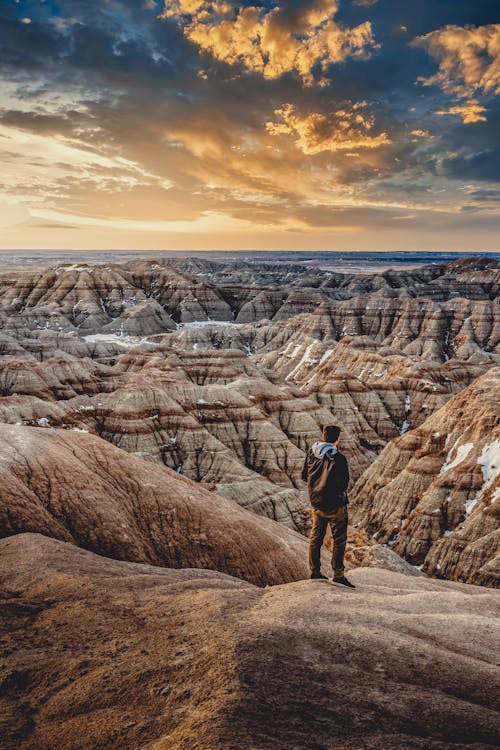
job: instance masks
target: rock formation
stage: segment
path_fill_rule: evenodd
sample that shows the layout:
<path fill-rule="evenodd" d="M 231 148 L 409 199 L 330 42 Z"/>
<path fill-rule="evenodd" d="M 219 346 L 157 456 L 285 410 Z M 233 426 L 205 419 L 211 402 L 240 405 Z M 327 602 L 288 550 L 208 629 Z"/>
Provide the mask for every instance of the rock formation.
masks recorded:
<path fill-rule="evenodd" d="M 418 430 L 436 411 L 500 362 L 499 262 L 476 258 L 411 270 L 389 271 L 368 276 L 338 273 L 287 263 L 223 262 L 193 258 L 108 264 L 60 264 L 49 268 L 0 271 L 0 422 L 37 427 L 86 431 L 154 464 L 164 465 L 255 512 L 307 534 L 310 510 L 299 474 L 306 447 L 318 436 L 322 423 L 339 423 L 343 425 L 342 445 L 350 463 L 354 483 L 368 470 L 387 445 Z M 454 568 L 453 555 L 441 568 L 448 577 Z M 468 575 L 476 571 L 477 553 L 473 553 Z M 411 561 L 421 560 L 421 552 L 407 555 Z"/>
<path fill-rule="evenodd" d="M 76 432 L 28 427 L 0 425 L 0 465 L 2 469 L 2 485 L 0 489 L 0 537 L 31 531 L 67 541 L 111 558 L 177 568 L 196 567 L 221 571 L 261 585 L 272 585 L 308 577 L 307 539 L 282 525 L 247 511 L 236 504 L 163 467 L 151 465 L 93 436 Z"/>
<path fill-rule="evenodd" d="M 499 594 L 491 590 L 371 569 L 354 570 L 355 592 L 325 583 L 298 582 L 263 589 L 223 574 L 205 570 L 170 570 L 111 560 L 40 535 L 24 534 L 0 540 L 2 670 L 0 692 L 2 745 L 5 750 L 103 750 L 149 748 L 160 750 L 192 750 L 196 748 L 302 750 L 402 750 L 491 750 L 496 747 L 500 728 L 497 697 L 500 689 L 498 668 Z"/>
<path fill-rule="evenodd" d="M 409 561 L 434 576 L 489 585 L 500 585 L 500 420 L 500 368 L 493 368 L 451 399 L 417 428 L 392 441 L 359 480 L 352 492 L 351 514 L 354 520 Z"/>

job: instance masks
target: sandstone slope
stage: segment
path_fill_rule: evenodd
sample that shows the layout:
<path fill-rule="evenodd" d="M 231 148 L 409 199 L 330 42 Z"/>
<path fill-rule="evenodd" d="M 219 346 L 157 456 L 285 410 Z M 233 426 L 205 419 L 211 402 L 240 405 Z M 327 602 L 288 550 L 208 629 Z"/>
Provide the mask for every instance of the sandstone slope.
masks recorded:
<path fill-rule="evenodd" d="M 494 368 L 456 395 L 417 428 L 392 441 L 382 452 L 377 460 L 364 474 L 352 490 L 351 518 L 377 537 L 377 541 L 389 543 L 395 551 L 431 575 L 493 586 L 500 586 L 500 368 Z"/>
<path fill-rule="evenodd" d="M 332 750 L 488 750 L 496 747 L 500 728 L 498 708 L 499 592 L 461 584 L 409 577 L 372 569 L 354 571 L 355 592 L 324 583 L 299 582 L 263 589 L 219 573 L 203 570 L 171 570 L 114 561 L 39 535 L 25 534 L 0 541 L 1 614 L 2 636 L 1 730 L 4 750 L 140 750 L 194 750 L 201 747 L 222 750 Z"/>
<path fill-rule="evenodd" d="M 20 392 L 0 400 L 0 419 L 5 422 L 44 427 L 55 427 L 88 431 L 140 458 L 168 467 L 193 480 L 208 483 L 221 494 L 252 510 L 300 531 L 307 530 L 309 508 L 300 476 L 306 444 L 317 437 L 320 424 L 333 420 L 331 413 L 303 395 L 292 385 L 272 382 L 272 374 L 260 370 L 238 351 L 192 355 L 163 348 L 153 352 L 130 351 L 114 366 L 102 391 L 97 394 L 76 394 L 64 399 L 43 390 L 35 397 Z M 53 372 L 50 359 L 45 366 L 47 372 Z"/>
<path fill-rule="evenodd" d="M 410 420 L 412 427 L 499 358 L 500 314 L 498 303 L 498 261 L 475 259 L 411 271 L 387 272 L 370 277 L 333 273 L 299 266 L 255 263 L 217 263 L 202 260 L 134 261 L 124 264 L 63 264 L 31 274 L 11 271 L 0 274 L 0 346 L 4 354 L 0 375 L 0 388 L 5 396 L 18 393 L 64 399 L 83 393 L 113 392 L 118 377 L 108 368 L 122 359 L 130 347 L 150 348 L 156 342 L 179 352 L 237 349 L 258 364 L 320 396 L 325 406 L 332 405 L 330 394 L 348 392 L 341 405 L 352 442 L 365 441 L 364 451 L 378 450 Z M 213 382 L 221 368 L 206 366 Z M 411 420 L 405 405 L 409 396 L 413 402 Z M 341 363 L 343 377 L 330 380 Z"/>
<path fill-rule="evenodd" d="M 2 425 L 0 429 L 0 464 L 2 471 L 2 484 L 0 488 L 0 537 L 30 531 L 67 541 L 111 558 L 177 568 L 196 567 L 222 571 L 260 585 L 276 584 L 308 577 L 307 539 L 277 523 L 249 512 L 232 502 L 169 470 L 138 459 L 94 436 L 69 431 Z"/>

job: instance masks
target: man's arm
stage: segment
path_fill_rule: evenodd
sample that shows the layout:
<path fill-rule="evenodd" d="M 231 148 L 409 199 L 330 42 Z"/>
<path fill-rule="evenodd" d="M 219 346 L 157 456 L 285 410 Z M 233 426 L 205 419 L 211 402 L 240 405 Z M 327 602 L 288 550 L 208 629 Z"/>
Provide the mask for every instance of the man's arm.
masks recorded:
<path fill-rule="evenodd" d="M 347 459 L 343 455 L 338 457 L 339 461 L 338 462 L 338 474 L 337 476 L 338 488 L 340 492 L 344 492 L 347 490 L 349 482 L 349 472 Z"/>
<path fill-rule="evenodd" d="M 303 467 L 301 477 L 304 482 L 307 482 L 308 476 L 308 464 L 309 450 L 307 450 Z"/>

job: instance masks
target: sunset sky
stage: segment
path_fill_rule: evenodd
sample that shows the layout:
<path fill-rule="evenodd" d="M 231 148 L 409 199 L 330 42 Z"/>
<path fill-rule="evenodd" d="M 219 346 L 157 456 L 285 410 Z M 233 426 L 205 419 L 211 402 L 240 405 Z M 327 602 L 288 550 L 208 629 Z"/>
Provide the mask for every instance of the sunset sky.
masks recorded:
<path fill-rule="evenodd" d="M 345 250 L 500 250 L 500 4 L 494 0 L 329 0 L 236 3 L 199 0 L 63 0 L 4 0 L 0 5 L 0 154 L 0 248 L 268 249 Z"/>

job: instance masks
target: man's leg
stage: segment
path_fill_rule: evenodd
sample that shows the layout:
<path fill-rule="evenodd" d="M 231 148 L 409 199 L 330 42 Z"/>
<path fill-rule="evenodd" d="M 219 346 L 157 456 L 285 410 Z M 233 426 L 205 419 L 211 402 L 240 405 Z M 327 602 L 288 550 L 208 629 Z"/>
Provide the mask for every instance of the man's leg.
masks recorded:
<path fill-rule="evenodd" d="M 344 557 L 347 539 L 348 513 L 347 506 L 342 506 L 333 517 L 329 520 L 331 528 L 333 545 L 332 562 L 332 567 L 334 571 L 334 577 L 339 578 L 344 576 Z"/>
<path fill-rule="evenodd" d="M 310 532 L 309 541 L 309 564 L 311 573 L 319 573 L 321 566 L 321 549 L 328 524 L 328 519 L 321 516 L 313 510 L 312 512 L 313 524 Z"/>

